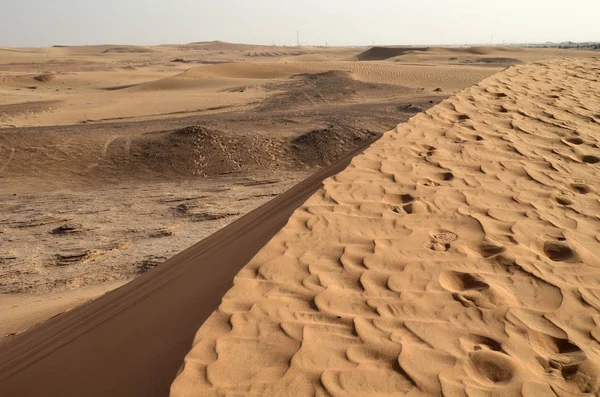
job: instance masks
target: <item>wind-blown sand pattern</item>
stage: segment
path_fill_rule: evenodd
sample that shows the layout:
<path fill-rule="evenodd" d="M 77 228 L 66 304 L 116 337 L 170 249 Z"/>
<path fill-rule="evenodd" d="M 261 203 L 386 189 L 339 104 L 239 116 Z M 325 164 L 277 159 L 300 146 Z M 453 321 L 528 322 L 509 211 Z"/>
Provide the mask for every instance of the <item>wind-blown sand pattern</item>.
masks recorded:
<path fill-rule="evenodd" d="M 559 60 L 511 68 L 461 92 L 389 132 L 335 176 L 294 213 L 287 224 L 235 278 L 235 285 L 224 297 L 221 304 L 200 329 L 180 374 L 171 387 L 172 396 L 408 396 L 431 395 L 458 396 L 555 396 L 600 395 L 600 180 L 600 70 L 597 60 Z"/>

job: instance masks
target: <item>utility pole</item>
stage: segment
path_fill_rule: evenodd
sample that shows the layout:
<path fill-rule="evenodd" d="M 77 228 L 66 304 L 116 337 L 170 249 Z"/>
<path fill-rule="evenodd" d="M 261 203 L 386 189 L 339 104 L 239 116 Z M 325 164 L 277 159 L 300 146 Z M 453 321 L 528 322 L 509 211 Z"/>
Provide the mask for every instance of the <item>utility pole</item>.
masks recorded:
<path fill-rule="evenodd" d="M 297 30 L 297 46 L 300 47 L 300 37 L 299 30 Z"/>

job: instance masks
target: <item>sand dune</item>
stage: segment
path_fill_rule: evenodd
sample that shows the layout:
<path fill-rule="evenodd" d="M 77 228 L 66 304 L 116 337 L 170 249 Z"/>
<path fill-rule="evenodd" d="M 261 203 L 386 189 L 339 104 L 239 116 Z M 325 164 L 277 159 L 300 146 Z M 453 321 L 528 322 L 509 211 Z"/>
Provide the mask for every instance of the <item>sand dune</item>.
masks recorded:
<path fill-rule="evenodd" d="M 296 210 L 284 228 L 240 271 L 219 307 L 198 331 L 182 371 L 171 387 L 172 396 L 206 396 L 227 395 L 294 396 L 436 395 L 453 396 L 549 396 L 598 395 L 600 391 L 600 291 L 597 278 L 600 265 L 600 183 L 600 103 L 597 60 L 563 60 L 513 67 L 461 92 L 384 135 L 340 173 L 326 180 L 323 187 Z"/>
<path fill-rule="evenodd" d="M 303 73 L 321 73 L 333 70 L 339 70 L 351 73 L 356 79 L 367 82 L 401 85 L 413 88 L 456 90 L 467 87 L 500 70 L 496 68 L 488 68 L 461 66 L 441 66 L 437 67 L 423 66 L 410 66 L 373 62 L 329 61 L 331 62 L 300 62 L 278 63 L 257 63 L 247 62 L 195 68 L 183 73 L 187 76 L 209 76 L 225 78 L 264 79 L 280 79 Z"/>
<path fill-rule="evenodd" d="M 536 62 L 550 59 L 569 58 L 597 57 L 597 52 L 548 48 L 493 47 L 487 46 L 480 46 L 476 47 L 430 47 L 425 51 L 420 52 L 418 51 L 407 53 L 403 55 L 388 59 L 387 62 L 411 63 L 421 63 L 462 65 L 494 63 L 499 67 L 505 67 L 520 63 Z M 488 62 L 495 59 L 497 62 Z"/>
<path fill-rule="evenodd" d="M 424 56 L 436 54 L 446 54 L 459 56 L 470 55 L 499 55 L 508 53 L 521 55 L 527 58 L 532 53 L 538 52 L 543 53 L 558 50 L 534 49 L 526 49 L 518 47 L 482 46 L 466 47 L 414 47 L 412 46 L 398 47 L 373 47 L 357 55 L 354 59 L 361 61 L 380 61 L 393 59 L 396 60 L 412 55 L 419 55 Z"/>

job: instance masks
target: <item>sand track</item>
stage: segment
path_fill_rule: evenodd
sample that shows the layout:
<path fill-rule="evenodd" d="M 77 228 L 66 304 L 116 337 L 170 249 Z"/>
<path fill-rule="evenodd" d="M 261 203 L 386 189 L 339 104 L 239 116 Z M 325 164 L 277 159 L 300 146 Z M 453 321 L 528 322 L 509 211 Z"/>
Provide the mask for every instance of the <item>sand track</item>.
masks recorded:
<path fill-rule="evenodd" d="M 241 270 L 218 308 L 199 330 L 182 371 L 171 388 L 172 396 L 258 395 L 263 396 L 363 396 L 367 395 L 456 396 L 545 396 L 598 395 L 600 391 L 600 290 L 597 283 L 600 264 L 599 176 L 600 135 L 600 88 L 595 60 L 561 60 L 511 68 L 461 92 L 399 126 L 354 159 L 344 171 L 326 180 L 323 187 L 296 210 L 284 228 Z"/>

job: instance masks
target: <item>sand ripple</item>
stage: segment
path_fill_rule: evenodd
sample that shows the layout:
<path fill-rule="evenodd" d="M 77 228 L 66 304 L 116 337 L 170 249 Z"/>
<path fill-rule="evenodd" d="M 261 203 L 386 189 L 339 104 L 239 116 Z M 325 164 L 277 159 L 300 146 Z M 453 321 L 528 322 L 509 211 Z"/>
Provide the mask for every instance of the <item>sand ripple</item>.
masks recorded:
<path fill-rule="evenodd" d="M 600 77 L 596 60 L 561 60 L 514 67 L 489 78 L 402 124 L 353 160 L 347 169 L 324 182 L 324 187 L 297 210 L 287 224 L 236 277 L 234 286 L 224 297 L 221 305 L 200 329 L 182 371 L 172 386 L 173 396 L 421 396 L 567 396 L 600 394 L 600 195 Z"/>

